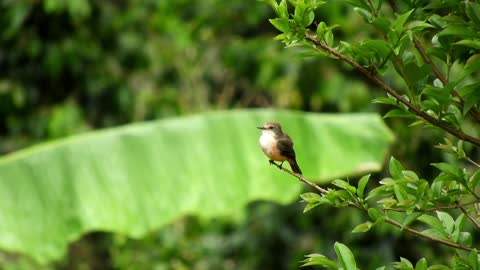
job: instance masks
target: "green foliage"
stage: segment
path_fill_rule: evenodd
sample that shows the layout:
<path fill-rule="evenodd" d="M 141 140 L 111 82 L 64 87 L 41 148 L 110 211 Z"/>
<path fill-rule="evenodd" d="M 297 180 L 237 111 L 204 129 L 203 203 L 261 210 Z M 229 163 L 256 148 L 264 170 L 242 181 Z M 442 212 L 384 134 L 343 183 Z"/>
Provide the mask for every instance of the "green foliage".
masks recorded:
<path fill-rule="evenodd" d="M 341 267 L 326 257 L 335 257 L 334 242 L 346 243 L 352 250 L 359 268 L 366 269 L 402 267 L 420 269 L 475 268 L 475 252 L 455 250 L 436 241 L 418 241 L 416 231 L 474 248 L 478 237 L 475 189 L 480 178 L 477 146 L 465 134 L 478 139 L 479 83 L 479 6 L 478 1 L 381 1 L 377 0 L 321 1 L 266 1 L 269 5 L 260 2 L 209 0 L 120 1 L 52 0 L 28 1 L 2 1 L 0 5 L 0 130 L 0 153 L 8 153 L 37 143 L 99 128 L 211 110 L 250 107 L 270 107 L 318 112 L 377 112 L 383 114 L 397 137 L 391 152 L 402 166 L 395 169 L 395 178 L 386 170 L 357 182 L 356 177 L 336 182 L 327 195 L 310 193 L 301 197 L 307 202 L 308 215 L 300 215 L 300 204 L 279 206 L 265 202 L 251 205 L 244 221 L 233 224 L 223 219 L 197 222 L 195 218 L 181 220 L 139 239 L 133 239 L 117 234 L 99 234 L 104 241 L 96 242 L 87 237 L 71 245 L 69 254 L 61 262 L 42 268 L 11 253 L 0 253 L 0 269 L 91 269 L 99 261 L 112 263 L 100 269 L 296 269 L 304 254 L 314 253 L 332 268 Z M 353 149 L 362 148 L 346 137 L 325 135 L 295 142 L 309 145 L 308 158 L 297 150 L 299 158 L 316 160 L 320 152 L 319 166 L 305 164 L 309 171 L 329 172 L 328 160 L 338 156 L 333 147 L 317 147 L 317 138 L 329 145 L 338 138 Z M 311 42 L 315 40 L 347 57 L 365 70 L 338 63 L 337 55 L 322 50 Z M 384 89 L 373 79 L 377 78 L 398 93 L 379 94 Z M 293 48 L 283 51 L 280 43 L 270 40 L 275 35 Z M 350 202 L 361 208 L 339 209 L 317 205 L 347 206 Z M 405 104 L 410 103 L 430 117 L 420 116 Z M 287 32 L 267 27 L 269 18 Z M 358 151 L 348 151 L 340 156 L 347 160 Z M 303 138 L 295 127 L 289 131 L 296 138 Z M 339 172 L 348 163 L 339 161 L 335 170 Z M 358 131 L 359 137 L 370 128 L 368 124 Z M 368 103 L 373 98 L 382 105 Z M 85 250 L 93 256 L 85 258 Z"/>
<path fill-rule="evenodd" d="M 335 250 L 338 260 L 338 265 L 324 256 L 320 254 L 315 254 L 307 255 L 307 259 L 303 260 L 304 264 L 301 266 L 319 265 L 324 267 L 328 269 L 337 269 L 356 270 L 358 269 L 356 265 L 355 259 L 350 249 L 345 245 L 341 243 L 336 242 L 334 246 Z"/>
<path fill-rule="evenodd" d="M 480 146 L 480 106 L 478 97 L 471 94 L 478 91 L 479 76 L 478 45 L 474 40 L 480 40 L 479 21 L 480 5 L 474 1 L 387 1 L 354 0 L 347 1 L 364 21 L 364 25 L 375 31 L 360 40 L 355 36 L 338 40 L 333 29 L 342 29 L 342 25 L 329 25 L 320 15 L 306 22 L 318 20 L 313 27 L 309 24 L 305 24 L 292 13 L 284 14 L 280 17 L 285 23 L 280 30 L 284 33 L 276 37 L 288 46 L 301 45 L 313 51 L 318 51 L 340 61 L 345 62 L 365 76 L 368 80 L 387 93 L 387 97 L 377 97 L 374 102 L 395 107 L 385 114 L 385 118 L 406 118 L 414 126 L 420 125 L 439 128 L 446 143 L 436 147 L 455 156 L 446 162 L 431 163 L 439 172 L 435 177 L 424 179 L 420 174 L 408 169 L 392 156 L 389 163 L 389 176 L 385 177 L 367 193 L 365 191 L 370 175 L 362 177 L 357 185 L 338 179 L 331 182 L 335 188 L 320 191 L 320 195 L 308 194 L 301 197 L 306 204 L 305 211 L 310 211 L 321 204 L 339 207 L 351 206 L 367 213 L 370 219 L 355 226 L 353 233 L 365 232 L 384 224 L 389 224 L 416 236 L 455 248 L 457 252 L 450 252 L 450 263 L 454 269 L 477 269 L 479 262 L 471 227 L 480 228 L 478 205 L 480 198 L 477 186 L 480 165 L 471 157 Z M 421 258 L 415 266 L 407 258 L 400 258 L 400 262 L 390 264 L 397 269 L 443 269 L 447 266 L 435 265 L 428 267 L 426 258 Z M 335 251 L 343 269 L 356 269 L 353 256 L 346 246 L 335 244 Z M 324 255 L 315 254 L 304 261 L 310 265 L 314 264 L 337 269 Z M 293 10 L 301 9 L 311 1 L 290 1 Z M 323 3 L 308 10 L 317 15 L 322 7 Z M 338 253 L 341 248 L 348 257 L 348 261 Z M 464 142 L 468 142 L 469 150 L 465 151 Z M 468 165 L 458 161 L 465 160 Z M 469 222 L 470 227 L 464 225 Z"/>

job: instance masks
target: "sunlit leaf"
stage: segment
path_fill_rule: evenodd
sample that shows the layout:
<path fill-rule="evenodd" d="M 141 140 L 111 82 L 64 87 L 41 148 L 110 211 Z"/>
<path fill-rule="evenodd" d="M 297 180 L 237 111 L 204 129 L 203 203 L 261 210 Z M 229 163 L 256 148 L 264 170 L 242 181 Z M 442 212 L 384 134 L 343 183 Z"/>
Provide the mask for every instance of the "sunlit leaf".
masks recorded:
<path fill-rule="evenodd" d="M 345 270 L 357 270 L 355 259 L 353 254 L 349 248 L 345 245 L 341 243 L 337 242 L 334 244 L 334 248 L 340 263 Z"/>
<path fill-rule="evenodd" d="M 328 269 L 338 269 L 338 268 L 337 264 L 329 259 L 325 256 L 321 254 L 308 254 L 306 259 L 301 262 L 303 262 L 302 266 L 308 266 L 317 265 L 322 266 Z"/>
<path fill-rule="evenodd" d="M 370 176 L 370 174 L 363 176 L 359 181 L 357 191 L 357 195 L 361 198 L 365 197 L 364 196 L 364 191 L 367 184 L 369 180 Z"/>
<path fill-rule="evenodd" d="M 369 231 L 372 228 L 373 224 L 372 222 L 368 221 L 367 222 L 357 225 L 352 231 L 352 233 L 361 233 Z"/>
<path fill-rule="evenodd" d="M 36 146 L 0 158 L 0 248 L 7 250 L 28 254 L 41 262 L 59 258 L 64 253 L 69 242 L 76 240 L 84 233 L 94 230 L 118 232 L 134 237 L 139 237 L 186 214 L 191 214 L 203 217 L 240 215 L 242 207 L 252 200 L 263 199 L 284 203 L 291 202 L 297 197 L 303 185 L 298 180 L 270 165 L 258 145 L 260 131 L 256 127 L 270 120 L 279 121 L 294 140 L 297 159 L 306 177 L 318 181 L 380 169 L 382 161 L 392 139 L 392 135 L 378 116 L 373 114 L 343 115 L 325 115 L 294 112 L 277 112 L 269 110 L 243 110 L 218 112 L 143 123 L 92 132 Z"/>

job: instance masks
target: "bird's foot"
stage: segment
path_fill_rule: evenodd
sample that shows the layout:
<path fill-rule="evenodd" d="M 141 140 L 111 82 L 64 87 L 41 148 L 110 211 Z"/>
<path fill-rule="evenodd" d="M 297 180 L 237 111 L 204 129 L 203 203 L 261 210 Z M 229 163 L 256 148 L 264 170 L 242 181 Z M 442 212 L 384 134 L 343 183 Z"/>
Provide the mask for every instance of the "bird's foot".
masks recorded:
<path fill-rule="evenodd" d="M 283 161 L 279 164 L 278 164 L 273 160 L 269 160 L 269 164 L 272 165 L 274 165 L 281 169 L 282 169 Z"/>

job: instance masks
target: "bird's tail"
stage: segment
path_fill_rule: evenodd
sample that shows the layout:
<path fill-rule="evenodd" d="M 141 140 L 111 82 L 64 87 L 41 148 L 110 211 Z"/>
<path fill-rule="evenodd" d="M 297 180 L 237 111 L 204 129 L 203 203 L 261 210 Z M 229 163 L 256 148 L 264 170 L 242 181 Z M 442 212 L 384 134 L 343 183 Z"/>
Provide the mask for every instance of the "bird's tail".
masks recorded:
<path fill-rule="evenodd" d="M 300 174 L 302 174 L 302 172 L 299 166 L 296 161 L 297 160 L 290 160 L 288 161 L 293 172 Z"/>

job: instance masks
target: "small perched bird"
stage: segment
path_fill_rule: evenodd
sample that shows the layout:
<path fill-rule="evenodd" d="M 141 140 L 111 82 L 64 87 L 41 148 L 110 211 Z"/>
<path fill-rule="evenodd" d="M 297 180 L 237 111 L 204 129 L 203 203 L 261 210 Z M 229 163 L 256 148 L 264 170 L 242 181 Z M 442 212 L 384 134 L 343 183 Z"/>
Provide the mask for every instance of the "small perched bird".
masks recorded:
<path fill-rule="evenodd" d="M 296 161 L 296 155 L 293 147 L 294 143 L 287 133 L 283 133 L 281 125 L 277 122 L 268 122 L 263 125 L 264 126 L 256 127 L 262 130 L 262 134 L 260 137 L 259 142 L 262 150 L 269 159 L 270 164 L 274 161 L 281 161 L 280 168 L 284 161 L 288 161 L 293 172 L 297 173 L 302 174 L 302 172 Z"/>

